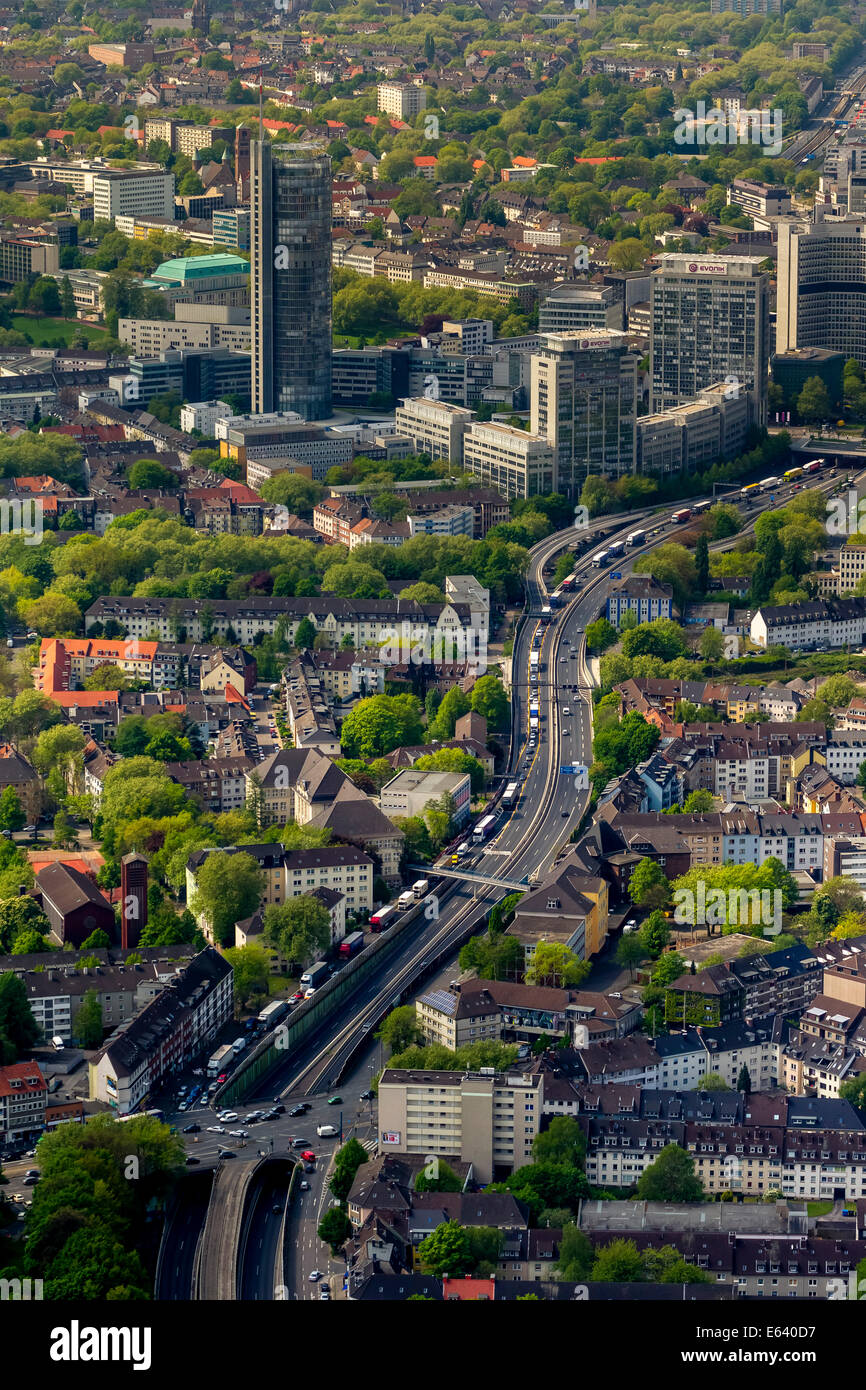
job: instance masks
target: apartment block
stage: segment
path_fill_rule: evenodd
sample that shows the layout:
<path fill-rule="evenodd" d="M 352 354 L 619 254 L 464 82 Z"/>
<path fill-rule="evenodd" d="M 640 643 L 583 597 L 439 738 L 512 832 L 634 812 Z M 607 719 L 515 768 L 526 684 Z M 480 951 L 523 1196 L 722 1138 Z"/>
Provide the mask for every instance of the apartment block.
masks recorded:
<path fill-rule="evenodd" d="M 410 121 L 427 106 L 427 94 L 423 88 L 413 83 L 387 82 L 377 85 L 377 109 L 400 121 Z"/>
<path fill-rule="evenodd" d="M 174 175 L 170 172 L 151 170 L 106 170 L 93 178 L 94 219 L 112 220 L 119 215 L 151 215 L 174 220 Z"/>
<path fill-rule="evenodd" d="M 41 1132 L 44 1127 L 47 1092 L 46 1081 L 37 1063 L 31 1061 L 0 1067 L 0 1142 L 9 1143 L 24 1136 Z"/>
<path fill-rule="evenodd" d="M 169 1076 L 181 1070 L 199 1054 L 233 1016 L 233 970 L 227 961 L 210 946 L 193 959 L 188 966 L 135 1017 L 118 1027 L 89 1064 L 89 1097 L 107 1104 L 119 1115 L 131 1113 Z"/>
<path fill-rule="evenodd" d="M 542 1076 L 490 1071 L 477 1073 L 404 1071 L 388 1068 L 379 1083 L 379 1150 L 385 1154 L 413 1154 L 455 1157 L 472 1165 L 473 1177 L 485 1184 L 530 1162 L 535 1135 L 539 1132 L 544 1093 Z"/>

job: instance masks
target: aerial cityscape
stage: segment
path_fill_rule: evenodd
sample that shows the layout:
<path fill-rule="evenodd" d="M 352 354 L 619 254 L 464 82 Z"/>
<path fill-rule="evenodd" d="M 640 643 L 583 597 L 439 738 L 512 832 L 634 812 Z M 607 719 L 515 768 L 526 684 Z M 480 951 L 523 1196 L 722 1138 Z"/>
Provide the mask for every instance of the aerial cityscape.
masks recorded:
<path fill-rule="evenodd" d="M 0 2 L 0 1301 L 46 1305 L 52 1361 L 123 1360 L 148 1370 L 160 1304 L 458 1301 L 675 1304 L 761 1346 L 704 1359 L 821 1361 L 799 1343 L 824 1304 L 866 1298 L 866 3 L 854 0 L 252 0 Z"/>

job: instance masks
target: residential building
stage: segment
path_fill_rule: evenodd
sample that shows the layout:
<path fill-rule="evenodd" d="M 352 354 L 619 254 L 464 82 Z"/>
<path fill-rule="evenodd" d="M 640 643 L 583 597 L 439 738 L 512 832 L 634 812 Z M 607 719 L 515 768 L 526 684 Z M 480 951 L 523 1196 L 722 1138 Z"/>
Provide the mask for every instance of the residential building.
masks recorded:
<path fill-rule="evenodd" d="M 6 1144 L 39 1133 L 44 1129 L 47 1094 L 46 1081 L 38 1065 L 34 1060 L 0 1067 L 0 1142 Z"/>
<path fill-rule="evenodd" d="M 563 1037 L 576 1045 L 592 1044 L 610 1037 L 622 1037 L 640 1027 L 641 1009 L 636 1003 L 609 995 L 581 991 L 525 985 L 502 981 L 471 979 L 447 989 L 437 989 L 418 997 L 415 1004 L 417 1020 L 426 1044 L 441 1044 L 452 1050 L 477 1041 L 492 1040 L 534 1042 L 542 1035 Z"/>
<path fill-rule="evenodd" d="M 791 604 L 760 607 L 753 616 L 750 627 L 751 640 L 764 649 L 778 643 L 792 650 L 824 650 L 829 647 L 862 646 L 866 632 L 866 598 L 836 598 L 810 600 Z"/>
<path fill-rule="evenodd" d="M 418 113 L 427 107 L 427 95 L 424 88 L 414 83 L 398 82 L 385 82 L 377 85 L 377 109 L 400 121 L 411 121 Z"/>
<path fill-rule="evenodd" d="M 196 956 L 183 971 L 144 1008 L 114 1031 L 89 1065 L 89 1099 L 106 1103 L 120 1116 L 139 1109 L 167 1077 L 180 1071 L 201 1053 L 233 1015 L 233 970 L 228 961 L 210 946 Z"/>
<path fill-rule="evenodd" d="M 635 613 L 639 623 L 651 622 L 659 618 L 670 618 L 672 614 L 672 589 L 670 585 L 661 584 L 651 577 L 629 576 L 628 578 L 613 582 L 609 588 L 607 602 L 607 620 L 618 627 L 625 612 Z"/>
<path fill-rule="evenodd" d="M 530 1162 L 535 1135 L 539 1132 L 544 1093 L 542 1076 L 505 1073 L 415 1072 L 387 1068 L 380 1079 L 378 1107 L 380 1153 L 387 1154 L 453 1155 L 470 1164 L 476 1180 L 484 1184 Z"/>

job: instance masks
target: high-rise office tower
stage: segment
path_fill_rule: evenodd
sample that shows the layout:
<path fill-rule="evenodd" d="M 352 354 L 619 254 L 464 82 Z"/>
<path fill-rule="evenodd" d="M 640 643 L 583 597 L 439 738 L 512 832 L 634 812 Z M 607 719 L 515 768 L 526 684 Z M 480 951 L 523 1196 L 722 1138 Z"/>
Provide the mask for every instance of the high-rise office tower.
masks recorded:
<path fill-rule="evenodd" d="M 769 350 L 769 280 L 759 257 L 704 257 L 688 254 L 659 255 L 659 268 L 651 277 L 651 343 L 650 348 L 651 414 L 695 400 L 701 391 L 720 382 L 729 382 L 731 390 L 748 394 L 752 423 L 766 423 Z"/>
<path fill-rule="evenodd" d="M 637 379 L 638 355 L 628 349 L 627 334 L 614 330 L 589 329 L 579 332 L 543 333 L 541 345 L 531 360 L 531 434 L 541 436 L 554 448 L 554 489 L 576 499 L 588 475 L 594 474 L 616 477 L 635 471 Z"/>
<path fill-rule="evenodd" d="M 252 407 L 254 412 L 295 411 L 308 420 L 328 418 L 331 413 L 331 176 L 329 156 L 308 146 L 253 140 L 251 150 Z"/>
<path fill-rule="evenodd" d="M 131 853 L 121 858 L 121 944 L 124 949 L 137 947 L 142 932 L 147 923 L 148 913 L 148 861 L 142 854 Z"/>
<path fill-rule="evenodd" d="M 776 353 L 785 353 L 800 348 L 818 347 L 842 353 L 845 359 L 853 358 L 866 367 L 866 219 L 843 215 L 826 216 L 817 208 L 815 221 L 779 223 L 777 298 Z"/>

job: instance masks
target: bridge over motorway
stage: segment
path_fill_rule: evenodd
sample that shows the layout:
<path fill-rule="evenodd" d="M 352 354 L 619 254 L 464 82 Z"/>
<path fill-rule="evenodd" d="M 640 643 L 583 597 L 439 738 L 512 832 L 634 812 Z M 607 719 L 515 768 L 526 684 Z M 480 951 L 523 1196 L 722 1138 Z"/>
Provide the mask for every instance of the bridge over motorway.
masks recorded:
<path fill-rule="evenodd" d="M 217 1169 L 197 1258 L 194 1283 L 194 1297 L 199 1300 L 234 1301 L 238 1296 L 238 1253 L 241 1243 L 246 1204 L 253 1177 L 268 1158 L 258 1157 L 254 1159 L 223 1161 Z"/>
<path fill-rule="evenodd" d="M 512 891 L 525 891 L 528 885 L 526 879 L 518 881 L 481 872 L 470 872 L 458 869 L 447 869 L 434 865 L 409 864 L 407 867 L 413 871 L 423 872 L 431 876 L 458 880 L 465 883 L 474 883 L 481 887 L 492 885 Z"/>

